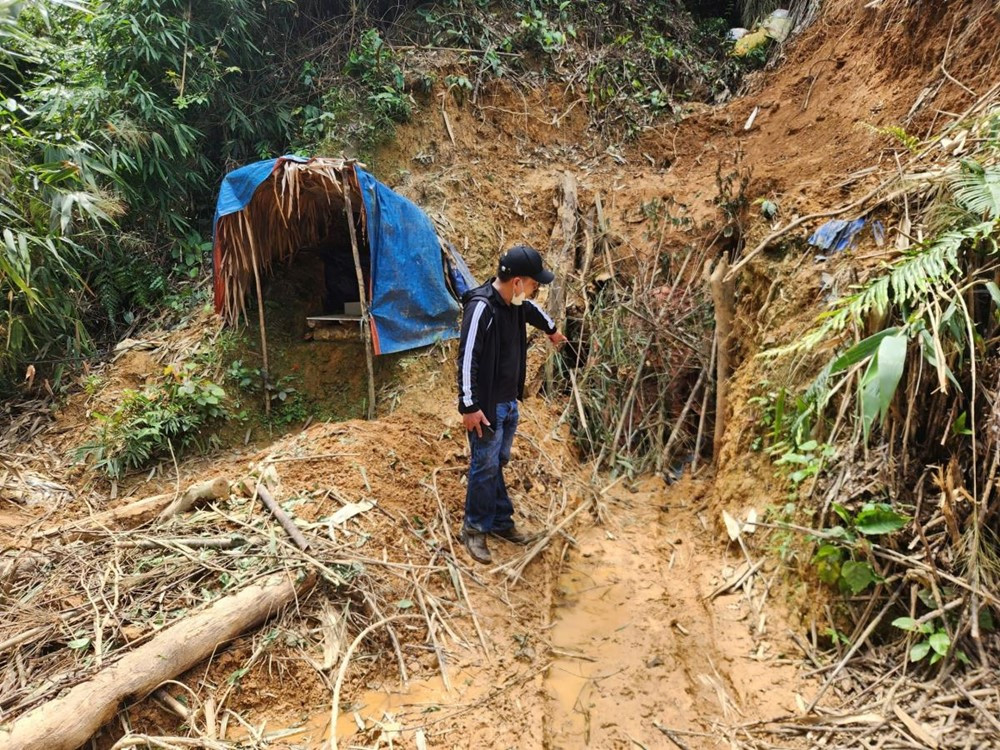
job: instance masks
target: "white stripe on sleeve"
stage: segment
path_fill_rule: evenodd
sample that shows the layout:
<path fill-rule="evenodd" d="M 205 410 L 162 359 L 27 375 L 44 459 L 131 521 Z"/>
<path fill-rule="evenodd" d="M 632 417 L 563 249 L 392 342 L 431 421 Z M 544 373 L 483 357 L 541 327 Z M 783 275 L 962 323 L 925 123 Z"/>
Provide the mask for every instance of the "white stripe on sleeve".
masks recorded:
<path fill-rule="evenodd" d="M 556 328 L 555 324 L 552 318 L 548 315 L 546 311 L 533 301 L 531 300 L 526 300 L 526 302 L 539 312 L 550 328 Z"/>
<path fill-rule="evenodd" d="M 463 404 L 470 408 L 473 404 L 472 384 L 471 380 L 472 376 L 471 371 L 472 359 L 478 333 L 478 326 L 483 311 L 487 304 L 484 300 L 476 308 L 473 314 L 466 339 L 466 345 L 462 365 L 462 394 Z"/>

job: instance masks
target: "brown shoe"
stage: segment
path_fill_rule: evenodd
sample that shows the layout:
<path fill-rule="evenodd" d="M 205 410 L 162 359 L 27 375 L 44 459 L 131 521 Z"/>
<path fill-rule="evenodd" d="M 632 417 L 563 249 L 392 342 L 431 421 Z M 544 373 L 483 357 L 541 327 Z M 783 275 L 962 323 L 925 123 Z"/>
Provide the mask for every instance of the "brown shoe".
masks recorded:
<path fill-rule="evenodd" d="M 463 528 L 459 534 L 459 538 L 464 544 L 471 557 L 476 561 L 483 564 L 490 564 L 493 560 L 486 544 L 486 534 L 469 529 Z"/>
<path fill-rule="evenodd" d="M 492 535 L 505 540 L 511 543 L 519 545 L 526 545 L 534 541 L 539 538 L 539 534 L 524 532 L 515 526 L 508 529 L 490 532 Z"/>

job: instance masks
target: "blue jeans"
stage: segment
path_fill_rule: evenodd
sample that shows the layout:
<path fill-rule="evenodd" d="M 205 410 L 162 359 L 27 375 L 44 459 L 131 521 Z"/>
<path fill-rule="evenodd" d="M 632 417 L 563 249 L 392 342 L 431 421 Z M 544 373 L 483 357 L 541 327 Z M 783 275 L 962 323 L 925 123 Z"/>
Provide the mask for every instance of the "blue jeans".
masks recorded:
<path fill-rule="evenodd" d="M 496 420 L 491 430 L 482 426 L 483 436 L 479 437 L 474 430 L 469 432 L 470 455 L 464 525 L 467 529 L 484 533 L 507 530 L 514 527 L 513 508 L 503 477 L 503 468 L 510 460 L 511 449 L 519 417 L 517 401 L 497 403 Z"/>

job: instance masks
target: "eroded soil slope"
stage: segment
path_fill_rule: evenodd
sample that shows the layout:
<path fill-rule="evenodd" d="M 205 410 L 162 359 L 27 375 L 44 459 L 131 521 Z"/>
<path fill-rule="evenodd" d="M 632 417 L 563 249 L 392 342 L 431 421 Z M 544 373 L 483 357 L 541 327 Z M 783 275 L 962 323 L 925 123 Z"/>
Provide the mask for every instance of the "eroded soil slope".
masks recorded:
<path fill-rule="evenodd" d="M 705 476 L 665 489 L 658 480 L 613 485 L 581 464 L 559 422 L 565 404 L 530 400 L 512 471 L 523 523 L 552 529 L 567 519 L 539 554 L 498 544 L 496 568 L 477 568 L 448 538 L 460 520 L 465 443 L 452 407 L 452 347 L 400 360 L 397 379 L 375 423 L 313 424 L 274 441 L 257 434 L 249 444 L 169 463 L 114 487 L 70 465 L 65 456 L 85 440 L 92 410 L 184 354 L 184 341 L 159 341 L 109 367 L 105 393 L 76 395 L 58 409 L 17 415 L 2 447 L 12 468 L 2 479 L 7 492 L 0 510 L 0 532 L 11 557 L 35 548 L 37 531 L 220 473 L 245 488 L 214 509 L 226 523 L 275 530 L 245 491 L 269 464 L 277 468 L 279 499 L 333 561 L 363 563 L 366 586 L 319 588 L 266 629 L 247 635 L 180 679 L 188 687 L 173 694 L 198 709 L 189 721 L 152 700 L 136 701 L 97 743 L 107 748 L 126 732 L 250 742 L 260 747 L 318 747 L 329 731 L 331 695 L 348 642 L 383 612 L 421 612 L 430 628 L 397 624 L 395 645 L 384 631 L 363 641 L 348 662 L 338 725 L 342 746 L 533 747 L 720 747 L 739 724 L 790 713 L 812 692 L 784 635 L 797 624 L 778 604 L 781 574 L 731 543 L 721 527 L 719 507 L 761 509 L 783 498 L 764 459 L 745 455 L 755 415 L 743 405 L 758 376 L 751 365 L 736 369 L 736 410 L 714 485 Z M 462 105 L 444 93 L 373 165 L 380 177 L 438 215 L 481 277 L 488 274 L 499 248 L 521 240 L 547 248 L 556 216 L 552 198 L 564 170 L 578 175 L 582 201 L 602 200 L 622 258 L 705 245 L 723 220 L 718 179 L 748 169 L 745 200 L 776 200 L 781 221 L 850 202 L 878 180 L 869 167 L 907 158 L 891 126 L 925 136 L 949 113 L 962 113 L 997 79 L 998 16 L 989 4 L 830 1 L 812 27 L 788 45 L 777 69 L 759 75 L 745 96 L 718 109 L 691 107 L 685 119 L 664 124 L 622 150 L 600 142 L 588 131 L 582 92 L 555 86 L 528 88 L 502 82 Z M 5 676 L 2 720 L 76 680 L 93 664 L 65 647 L 81 635 L 56 613 L 71 610 L 94 629 L 85 590 L 128 555 L 113 535 L 96 545 L 47 548 L 53 568 L 41 568 L 49 608 L 33 608 L 1 634 L 5 643 L 27 628 L 41 628 Z M 801 331 L 823 300 L 822 269 L 787 248 L 784 260 L 763 256 L 741 289 L 737 364 L 749 362 L 765 338 Z M 163 623 L 96 618 L 110 648 L 149 638 Z M 648 206 L 654 199 L 685 220 L 662 232 L 651 232 Z M 329 518 L 344 506 L 373 499 L 377 504 L 335 529 Z M 76 579 L 45 579 L 65 561 L 82 560 Z M 354 607 L 345 638 L 332 625 L 345 602 Z M 770 229 L 762 221 L 746 228 L 748 246 Z M 547 343 L 539 341 L 531 354 L 537 368 Z M 213 322 L 193 323 L 192 342 Z M 217 714 L 209 732 L 207 705 Z"/>

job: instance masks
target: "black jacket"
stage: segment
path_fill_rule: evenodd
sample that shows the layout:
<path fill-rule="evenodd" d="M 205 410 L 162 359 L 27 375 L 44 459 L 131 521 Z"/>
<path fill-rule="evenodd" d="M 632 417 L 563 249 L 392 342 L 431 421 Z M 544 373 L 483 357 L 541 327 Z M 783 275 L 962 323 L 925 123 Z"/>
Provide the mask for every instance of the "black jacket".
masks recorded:
<path fill-rule="evenodd" d="M 523 398 L 526 369 L 527 338 L 525 324 L 528 323 L 550 335 L 556 331 L 555 323 L 542 308 L 529 299 L 516 308 L 520 333 L 518 350 L 513 352 L 500 351 L 494 318 L 495 306 L 506 304 L 493 286 L 493 278 L 468 292 L 463 298 L 464 310 L 458 364 L 459 413 L 466 414 L 482 410 L 492 426 L 496 421 L 496 405 L 494 386 L 502 357 L 519 357 L 518 399 Z"/>

